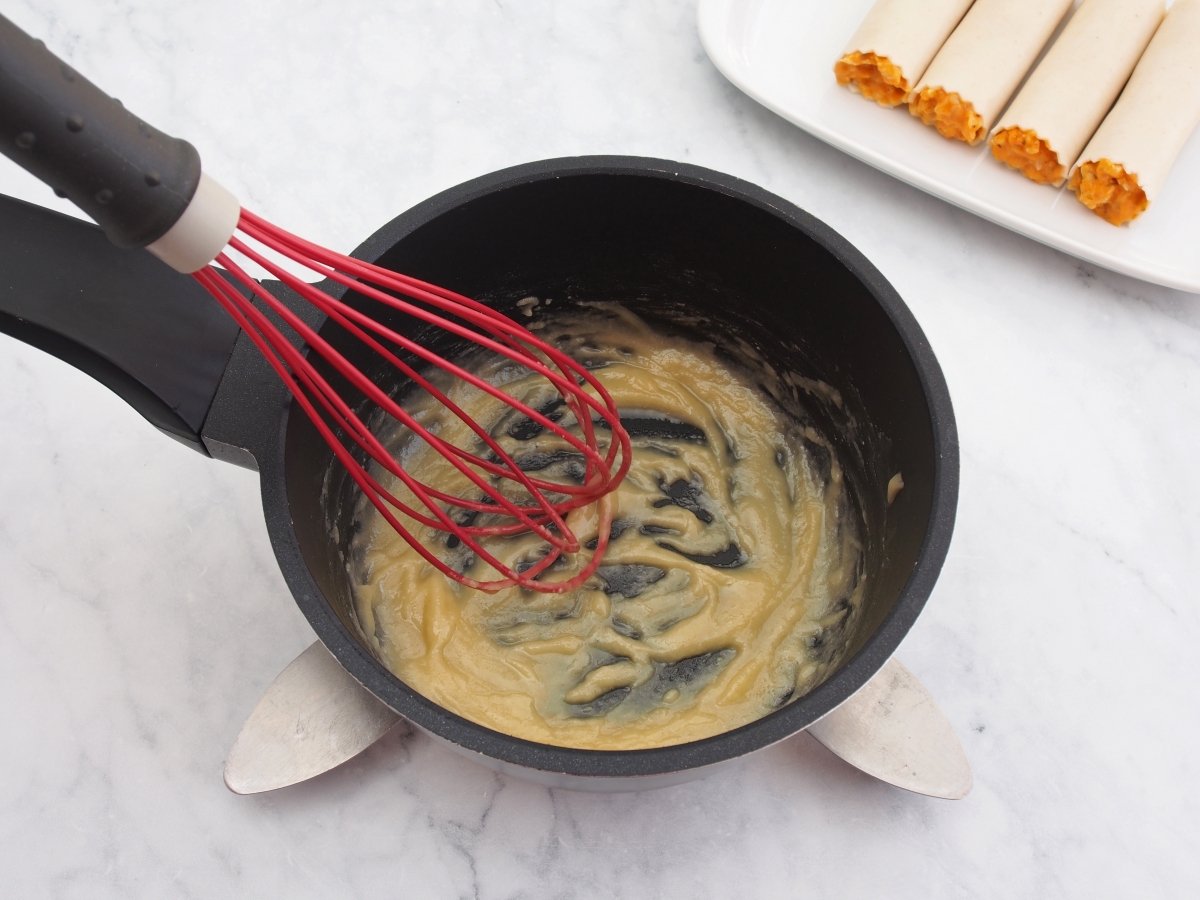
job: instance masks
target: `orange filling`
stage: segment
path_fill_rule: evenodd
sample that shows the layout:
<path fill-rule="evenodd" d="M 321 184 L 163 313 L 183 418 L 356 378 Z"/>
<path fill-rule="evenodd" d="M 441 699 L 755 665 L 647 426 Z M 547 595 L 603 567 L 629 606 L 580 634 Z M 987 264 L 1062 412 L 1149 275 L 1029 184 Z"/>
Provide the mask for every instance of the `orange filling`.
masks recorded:
<path fill-rule="evenodd" d="M 990 143 L 991 152 L 997 160 L 1017 170 L 1033 181 L 1043 184 L 1058 184 L 1064 177 L 1064 167 L 1060 162 L 1056 152 L 1032 130 L 1013 126 L 1002 130 L 993 136 Z"/>
<path fill-rule="evenodd" d="M 874 53 L 853 51 L 843 56 L 835 65 L 834 70 L 838 83 L 857 91 L 866 98 L 884 106 L 893 107 L 903 103 L 908 92 L 908 83 L 900 69 L 886 57 Z"/>
<path fill-rule="evenodd" d="M 1148 199 L 1135 174 L 1126 172 L 1123 166 L 1106 158 L 1095 161 L 1086 162 L 1077 167 L 1071 176 L 1068 187 L 1084 205 L 1113 225 L 1122 225 L 1138 217 L 1149 205 Z"/>
<path fill-rule="evenodd" d="M 956 92 L 948 92 L 942 87 L 928 87 L 913 95 L 909 102 L 909 111 L 927 125 L 932 125 L 944 137 L 973 144 L 978 142 L 983 138 L 985 130 L 982 117 L 977 113 L 970 102 L 963 100 Z"/>

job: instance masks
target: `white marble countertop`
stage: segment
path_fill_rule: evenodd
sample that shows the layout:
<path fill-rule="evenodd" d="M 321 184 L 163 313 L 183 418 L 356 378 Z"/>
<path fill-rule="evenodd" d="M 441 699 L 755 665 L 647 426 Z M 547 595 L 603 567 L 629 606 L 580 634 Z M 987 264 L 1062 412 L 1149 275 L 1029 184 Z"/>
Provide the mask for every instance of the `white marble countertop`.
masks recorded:
<path fill-rule="evenodd" d="M 105 389 L 52 358 L 0 336 L 0 717 L 0 864 L 6 897 L 408 896 L 413 897 L 1140 897 L 1190 895 L 1199 882 L 1200 600 L 1196 593 L 1200 539 L 1200 299 L 1088 267 L 905 187 L 808 137 L 739 94 L 710 66 L 699 45 L 691 0 L 419 0 L 332 3 L 9 0 L 4 12 L 150 121 L 197 144 L 209 168 L 257 211 L 327 245 L 348 250 L 385 221 L 437 190 L 509 164 L 566 154 L 621 153 L 673 158 L 736 174 L 790 199 L 838 229 L 876 263 L 910 305 L 939 355 L 956 407 L 963 449 L 958 530 L 937 590 L 899 655 L 930 688 L 961 735 L 977 778 L 965 802 L 934 801 L 886 787 L 850 769 L 801 736 L 697 782 L 645 794 L 595 795 L 548 790 L 487 771 L 417 735 L 391 737 L 332 775 L 269 796 L 235 797 L 220 782 L 223 757 L 264 687 L 313 638 L 274 565 L 252 473 L 212 462 L 165 439 Z M 40 182 L 0 164 L 0 192 L 66 210 Z"/>

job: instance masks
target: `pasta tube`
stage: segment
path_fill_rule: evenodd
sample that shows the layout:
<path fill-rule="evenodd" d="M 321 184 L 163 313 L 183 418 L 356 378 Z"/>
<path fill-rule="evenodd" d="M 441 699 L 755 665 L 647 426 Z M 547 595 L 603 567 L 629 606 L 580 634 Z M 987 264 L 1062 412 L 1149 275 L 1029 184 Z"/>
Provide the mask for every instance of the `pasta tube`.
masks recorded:
<path fill-rule="evenodd" d="M 878 0 L 852 38 L 844 54 L 834 66 L 835 75 L 839 83 L 884 106 L 896 106 L 906 101 L 911 88 L 922 75 L 937 52 L 974 0 Z"/>
<path fill-rule="evenodd" d="M 1161 190 L 1176 159 L 1200 120 L 1200 0 L 1175 0 L 1116 103 L 1086 147 L 1071 174 L 1068 186 L 1082 203 L 1111 224 L 1122 225 L 1138 217 Z"/>
<path fill-rule="evenodd" d="M 1085 0 L 1000 120 L 989 142 L 993 156 L 1036 182 L 1060 185 L 1117 97 L 1162 20 L 1165 9 L 1164 0 Z"/>
<path fill-rule="evenodd" d="M 1072 6 L 1072 0 L 977 0 L 935 57 L 908 101 L 910 112 L 948 138 L 974 144 L 982 141 L 1060 22 Z"/>

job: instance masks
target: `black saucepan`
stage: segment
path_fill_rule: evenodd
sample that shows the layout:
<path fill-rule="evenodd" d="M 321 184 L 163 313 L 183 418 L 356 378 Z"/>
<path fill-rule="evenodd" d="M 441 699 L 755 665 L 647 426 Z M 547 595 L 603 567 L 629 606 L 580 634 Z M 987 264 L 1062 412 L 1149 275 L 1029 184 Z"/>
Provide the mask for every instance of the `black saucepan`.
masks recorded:
<path fill-rule="evenodd" d="M 424 699 L 387 671 L 363 642 L 355 621 L 346 555 L 352 528 L 353 486 L 331 466 L 331 453 L 248 342 L 202 289 L 144 253 L 116 250 L 94 227 L 12 199 L 0 202 L 0 330 L 55 354 L 111 387 L 159 429 L 204 454 L 259 470 L 266 521 L 278 562 L 297 603 L 329 650 L 356 679 L 404 718 L 496 768 L 555 785 L 637 787 L 668 783 L 776 742 L 807 727 L 863 686 L 894 651 L 928 598 L 949 545 L 957 499 L 958 446 L 950 399 L 937 362 L 916 322 L 892 287 L 866 259 L 830 228 L 778 197 L 729 176 L 677 163 L 625 157 L 587 157 L 530 163 L 477 179 L 431 198 L 378 230 L 353 255 L 458 290 L 515 313 L 517 301 L 532 294 L 564 303 L 622 301 L 665 328 L 696 327 L 722 346 L 752 346 L 774 370 L 836 387 L 841 408 L 814 395 L 808 407 L 838 441 L 866 527 L 869 589 L 865 620 L 843 665 L 818 689 L 751 724 L 716 737 L 680 746 L 640 751 L 584 751 L 530 743 L 473 724 Z M 899 471 L 906 486 L 892 506 L 886 506 L 887 481 Z M 276 282 L 269 289 L 311 318 L 314 314 Z M 340 297 L 345 290 L 328 283 L 322 289 Z"/>

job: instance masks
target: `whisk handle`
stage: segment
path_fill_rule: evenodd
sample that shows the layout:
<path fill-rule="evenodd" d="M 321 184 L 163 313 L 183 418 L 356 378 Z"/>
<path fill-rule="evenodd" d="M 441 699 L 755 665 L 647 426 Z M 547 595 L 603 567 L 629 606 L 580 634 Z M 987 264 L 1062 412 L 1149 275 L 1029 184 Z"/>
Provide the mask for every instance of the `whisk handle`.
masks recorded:
<path fill-rule="evenodd" d="M 0 151 L 75 204 L 99 224 L 111 242 L 122 248 L 145 247 L 165 235 L 186 211 L 201 179 L 200 155 L 190 143 L 160 132 L 134 115 L 9 20 L 0 15 Z"/>

